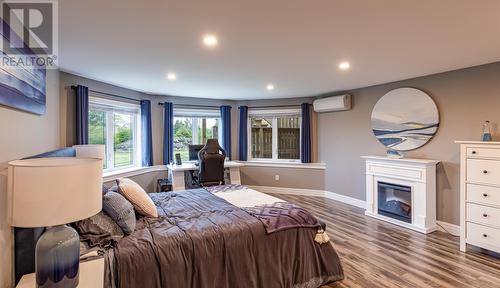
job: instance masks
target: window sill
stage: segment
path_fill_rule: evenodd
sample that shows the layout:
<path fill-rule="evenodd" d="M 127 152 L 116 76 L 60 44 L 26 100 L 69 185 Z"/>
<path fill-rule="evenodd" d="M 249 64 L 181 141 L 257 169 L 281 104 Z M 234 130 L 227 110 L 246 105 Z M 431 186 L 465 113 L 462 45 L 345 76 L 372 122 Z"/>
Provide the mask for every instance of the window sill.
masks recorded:
<path fill-rule="evenodd" d="M 157 166 L 143 167 L 132 167 L 106 172 L 103 173 L 103 182 L 107 182 L 112 181 L 118 178 L 135 176 L 138 175 L 156 171 L 167 171 L 167 167 L 164 165 L 155 165 Z"/>
<path fill-rule="evenodd" d="M 325 170 L 326 168 L 326 163 L 305 163 L 297 162 L 275 161 L 264 161 L 252 160 L 250 161 L 239 161 L 242 163 L 246 166 L 249 167 L 264 167 L 283 168 L 287 168 L 308 169 L 312 169 Z"/>

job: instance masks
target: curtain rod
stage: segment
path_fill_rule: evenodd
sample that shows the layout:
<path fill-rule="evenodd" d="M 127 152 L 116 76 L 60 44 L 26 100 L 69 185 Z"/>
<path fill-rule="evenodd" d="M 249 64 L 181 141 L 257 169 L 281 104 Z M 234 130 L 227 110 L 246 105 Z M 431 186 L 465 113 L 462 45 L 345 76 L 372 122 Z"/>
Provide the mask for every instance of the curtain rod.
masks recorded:
<path fill-rule="evenodd" d="M 292 107 L 296 108 L 301 106 L 299 105 L 270 105 L 268 106 L 248 106 L 248 108 L 253 108 L 251 109 L 258 108 L 277 108 Z M 205 108 L 219 108 L 220 106 L 203 105 L 185 104 L 175 104 L 174 102 L 174 106 L 196 107 Z M 158 105 L 163 106 L 163 102 L 158 102 Z"/>
<path fill-rule="evenodd" d="M 194 107 L 203 108 L 212 108 L 219 109 L 220 107 L 221 106 L 208 105 L 204 105 L 186 104 L 177 104 L 173 103 L 174 106 Z M 165 104 L 162 102 L 158 102 L 158 105 L 162 106 Z"/>
<path fill-rule="evenodd" d="M 113 97 L 118 98 L 125 99 L 127 100 L 140 102 L 141 100 L 128 97 L 123 96 L 110 93 L 98 91 L 90 89 L 88 89 L 89 92 L 93 92 L 96 93 Z M 72 84 L 71 89 L 76 89 L 77 86 L 73 85 Z"/>
<path fill-rule="evenodd" d="M 267 105 L 261 106 L 248 106 L 249 109 L 262 108 L 276 108 L 293 107 L 300 107 L 300 104 L 296 104 L 298 105 L 271 105 L 265 106 Z"/>

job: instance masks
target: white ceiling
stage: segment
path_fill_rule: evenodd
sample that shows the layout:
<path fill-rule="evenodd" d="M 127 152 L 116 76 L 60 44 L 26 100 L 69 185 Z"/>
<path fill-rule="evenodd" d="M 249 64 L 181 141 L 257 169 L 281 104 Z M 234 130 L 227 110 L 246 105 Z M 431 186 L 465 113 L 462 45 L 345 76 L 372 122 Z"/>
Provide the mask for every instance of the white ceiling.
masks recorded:
<path fill-rule="evenodd" d="M 226 99 L 259 99 L 310 96 L 326 92 L 352 89 L 493 62 L 500 61 L 500 0 L 308 0 L 142 0 L 63 0 L 59 2 L 60 40 L 60 65 L 62 70 L 132 89 L 154 94 Z M 216 49 L 208 49 L 202 45 L 202 36 L 205 32 L 218 35 L 219 45 Z M 345 59 L 351 63 L 351 70 L 341 72 L 336 65 Z M 168 81 L 165 77 L 168 72 L 176 72 L 177 81 Z M 276 87 L 274 91 L 266 91 L 265 86 L 272 82 Z"/>

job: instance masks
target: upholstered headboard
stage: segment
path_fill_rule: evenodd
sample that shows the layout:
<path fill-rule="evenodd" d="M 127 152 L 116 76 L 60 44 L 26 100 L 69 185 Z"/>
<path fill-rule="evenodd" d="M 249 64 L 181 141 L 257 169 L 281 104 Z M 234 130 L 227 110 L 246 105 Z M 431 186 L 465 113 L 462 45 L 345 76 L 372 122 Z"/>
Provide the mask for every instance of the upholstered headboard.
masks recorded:
<path fill-rule="evenodd" d="M 14 262 L 15 280 L 16 286 L 23 274 L 33 273 L 35 270 L 35 249 L 37 241 L 46 228 L 14 228 Z M 64 148 L 57 150 L 48 152 L 25 158 L 23 159 L 62 157 L 75 157 L 76 155 L 75 149 L 71 148 Z"/>

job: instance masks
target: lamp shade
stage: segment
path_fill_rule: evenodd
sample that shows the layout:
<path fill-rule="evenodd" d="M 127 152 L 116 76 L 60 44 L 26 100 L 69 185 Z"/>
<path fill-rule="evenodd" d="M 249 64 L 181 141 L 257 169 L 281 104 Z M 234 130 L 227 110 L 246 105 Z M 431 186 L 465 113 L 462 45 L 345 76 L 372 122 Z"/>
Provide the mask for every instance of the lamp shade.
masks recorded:
<path fill-rule="evenodd" d="M 86 145 L 73 145 L 72 147 L 75 149 L 77 158 L 94 158 L 103 160 L 105 155 L 105 145 L 99 144 L 90 144 Z"/>
<path fill-rule="evenodd" d="M 43 227 L 61 225 L 84 219 L 97 214 L 102 208 L 102 160 L 86 158 L 69 158 L 57 157 L 55 158 L 43 158 L 12 161 L 8 163 L 8 221 L 11 226 L 20 227 Z"/>

